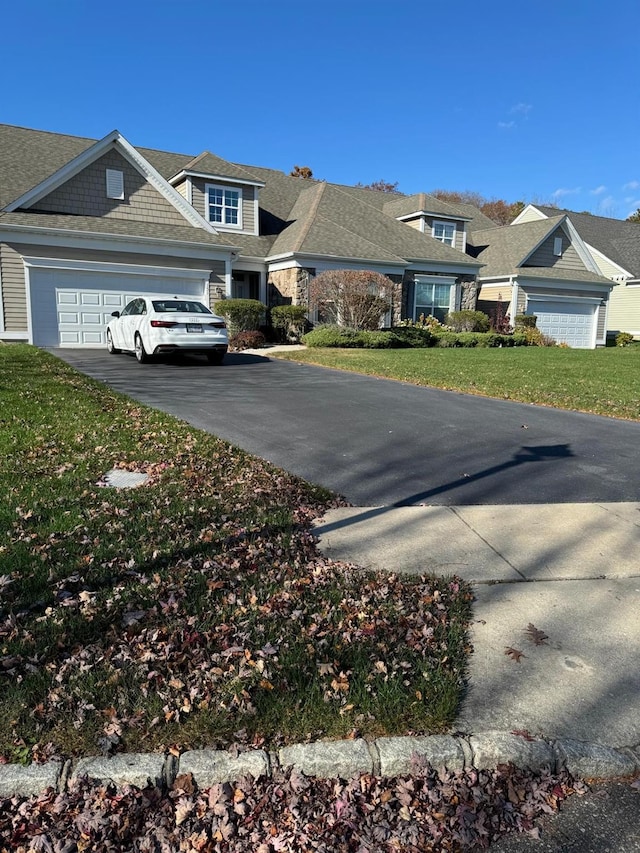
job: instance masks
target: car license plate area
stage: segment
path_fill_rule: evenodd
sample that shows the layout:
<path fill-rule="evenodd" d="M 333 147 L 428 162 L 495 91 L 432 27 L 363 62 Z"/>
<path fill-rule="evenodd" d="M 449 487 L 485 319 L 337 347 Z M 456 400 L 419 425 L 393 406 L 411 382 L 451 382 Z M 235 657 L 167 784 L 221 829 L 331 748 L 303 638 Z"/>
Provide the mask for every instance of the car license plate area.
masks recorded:
<path fill-rule="evenodd" d="M 187 333 L 203 333 L 203 328 L 202 324 L 192 323 L 186 323 L 186 329 Z"/>

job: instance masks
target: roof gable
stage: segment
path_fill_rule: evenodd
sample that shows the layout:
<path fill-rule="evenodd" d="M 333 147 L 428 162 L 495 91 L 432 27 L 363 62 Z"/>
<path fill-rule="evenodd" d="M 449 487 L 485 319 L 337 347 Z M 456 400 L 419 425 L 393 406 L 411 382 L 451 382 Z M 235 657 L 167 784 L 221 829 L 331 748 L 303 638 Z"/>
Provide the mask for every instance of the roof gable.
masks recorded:
<path fill-rule="evenodd" d="M 260 186 L 264 186 L 263 182 L 249 171 L 241 166 L 227 161 L 209 152 L 205 151 L 185 164 L 178 173 L 170 179 L 170 183 L 178 182 L 183 176 L 190 174 L 221 180 L 227 180 Z"/>
<path fill-rule="evenodd" d="M 101 140 L 83 149 L 46 178 L 30 188 L 19 197 L 6 206 L 7 212 L 32 208 L 56 190 L 62 186 L 110 151 L 115 150 L 155 188 L 180 214 L 191 225 L 208 231 L 215 234 L 215 229 L 203 218 L 193 208 L 157 171 L 138 151 L 126 141 L 118 131 L 114 130 Z"/>

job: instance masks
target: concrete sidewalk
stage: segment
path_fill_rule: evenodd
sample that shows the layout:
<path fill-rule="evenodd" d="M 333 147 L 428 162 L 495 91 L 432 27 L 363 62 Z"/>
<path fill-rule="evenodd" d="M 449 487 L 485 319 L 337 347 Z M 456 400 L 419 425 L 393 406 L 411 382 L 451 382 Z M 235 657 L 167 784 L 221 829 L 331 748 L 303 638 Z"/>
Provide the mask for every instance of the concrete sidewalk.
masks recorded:
<path fill-rule="evenodd" d="M 320 550 L 332 558 L 353 562 L 361 566 L 397 572 L 456 574 L 473 584 L 475 597 L 471 638 L 475 650 L 470 660 L 469 689 L 455 728 L 468 733 L 491 730 L 528 732 L 533 736 L 571 738 L 617 748 L 640 745 L 640 514 L 640 503 L 495 506 L 342 508 L 330 511 L 316 527 Z M 549 635 L 541 645 L 535 645 L 527 631 L 529 624 Z M 505 652 L 510 648 L 522 652 L 519 662 Z"/>

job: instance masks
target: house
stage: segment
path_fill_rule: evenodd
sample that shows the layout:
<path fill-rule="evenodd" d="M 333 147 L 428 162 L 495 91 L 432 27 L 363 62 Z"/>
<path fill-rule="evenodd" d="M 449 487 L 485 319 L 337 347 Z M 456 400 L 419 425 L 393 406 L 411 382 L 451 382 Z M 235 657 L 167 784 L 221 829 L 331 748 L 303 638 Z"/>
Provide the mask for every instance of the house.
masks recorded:
<path fill-rule="evenodd" d="M 528 204 L 514 221 L 513 225 L 550 218 L 563 214 L 568 216 L 587 249 L 600 274 L 614 282 L 608 309 L 607 334 L 612 337 L 623 330 L 640 338 L 640 227 L 638 223 L 558 209 L 548 206 Z"/>
<path fill-rule="evenodd" d="M 268 304 L 305 303 L 308 278 L 330 268 L 371 269 L 389 276 L 397 285 L 397 298 L 387 320 L 430 314 L 443 318 L 450 309 L 476 306 L 479 270 L 484 262 L 465 252 L 471 227 L 486 227 L 489 221 L 469 205 L 451 205 L 421 194 L 409 197 L 291 177 L 272 169 L 230 163 L 206 151 L 194 156 L 134 147 L 116 130 L 97 140 L 0 124 L 0 341 L 27 341 L 41 346 L 88 347 L 103 346 L 107 319 L 134 297 L 148 292 L 192 294 L 213 306 L 217 300 L 236 296 L 257 298 Z"/>
<path fill-rule="evenodd" d="M 473 230 L 468 239 L 468 251 L 483 264 L 479 277 L 480 289 L 478 307 L 491 315 L 500 301 L 512 322 L 517 314 L 536 314 L 538 329 L 555 340 L 576 348 L 593 348 L 606 343 L 607 309 L 610 292 L 614 286 L 602 273 L 573 224 L 573 217 L 565 213 L 550 217 L 534 218 L 504 226 Z"/>

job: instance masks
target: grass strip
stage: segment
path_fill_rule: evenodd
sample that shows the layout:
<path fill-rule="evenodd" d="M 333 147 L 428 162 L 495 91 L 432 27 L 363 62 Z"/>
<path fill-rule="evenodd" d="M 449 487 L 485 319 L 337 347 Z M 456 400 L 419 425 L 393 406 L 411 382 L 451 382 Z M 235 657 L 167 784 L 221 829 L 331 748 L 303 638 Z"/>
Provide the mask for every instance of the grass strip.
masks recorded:
<path fill-rule="evenodd" d="M 449 390 L 634 420 L 640 420 L 640 396 L 638 392 L 638 372 L 640 365 L 640 347 L 614 347 L 589 350 L 537 347 L 471 349 L 447 348 L 379 350 L 310 348 L 292 353 L 275 353 L 278 357 Z"/>
<path fill-rule="evenodd" d="M 310 525 L 339 499 L 176 419 L 140 405 L 83 376 L 49 354 L 25 345 L 0 346 L 0 530 L 0 682 L 4 696 L 0 711 L 0 755 L 6 761 L 42 759 L 62 755 L 228 746 L 232 742 L 275 745 L 313 738 L 442 731 L 454 720 L 464 679 L 471 594 L 457 579 L 407 578 L 369 573 L 322 557 L 316 549 Z M 148 474 L 148 484 L 131 490 L 103 488 L 103 475 L 114 467 Z"/>

